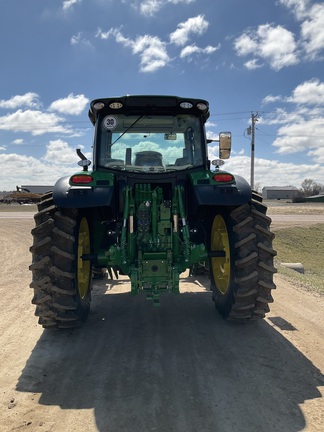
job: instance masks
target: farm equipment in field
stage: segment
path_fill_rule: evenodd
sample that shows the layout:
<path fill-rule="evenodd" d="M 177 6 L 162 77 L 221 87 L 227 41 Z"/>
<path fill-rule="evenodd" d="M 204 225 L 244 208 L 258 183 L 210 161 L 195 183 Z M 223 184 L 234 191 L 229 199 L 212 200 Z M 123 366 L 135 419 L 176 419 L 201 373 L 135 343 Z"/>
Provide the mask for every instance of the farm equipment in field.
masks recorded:
<path fill-rule="evenodd" d="M 272 247 L 273 235 L 270 230 L 270 221 L 260 196 L 253 191 L 244 179 L 221 169 L 222 161 L 231 155 L 231 133 L 222 131 L 219 136 L 219 160 L 209 161 L 207 150 L 210 140 L 206 139 L 205 124 L 209 116 L 209 103 L 204 100 L 171 96 L 141 96 L 95 99 L 90 105 L 89 118 L 95 127 L 93 153 L 93 169 L 89 172 L 90 161 L 78 150 L 82 170 L 57 181 L 52 192 L 45 194 L 39 204 L 32 233 L 34 238 L 32 249 L 33 261 L 30 267 L 33 275 L 31 286 L 34 290 L 33 301 L 40 324 L 47 328 L 75 327 L 86 319 L 89 312 L 93 269 L 107 269 L 108 276 L 126 275 L 130 278 L 132 295 L 142 291 L 158 305 L 161 294 L 167 292 L 179 293 L 179 275 L 187 269 L 193 272 L 199 265 L 208 270 L 215 306 L 224 318 L 243 322 L 264 317 L 272 297 L 275 252 Z"/>
<path fill-rule="evenodd" d="M 35 204 L 41 201 L 42 194 L 37 193 L 33 193 L 28 190 L 21 188 L 17 186 L 16 191 L 5 195 L 1 200 L 2 203 L 11 204 L 11 203 L 22 204 Z"/>

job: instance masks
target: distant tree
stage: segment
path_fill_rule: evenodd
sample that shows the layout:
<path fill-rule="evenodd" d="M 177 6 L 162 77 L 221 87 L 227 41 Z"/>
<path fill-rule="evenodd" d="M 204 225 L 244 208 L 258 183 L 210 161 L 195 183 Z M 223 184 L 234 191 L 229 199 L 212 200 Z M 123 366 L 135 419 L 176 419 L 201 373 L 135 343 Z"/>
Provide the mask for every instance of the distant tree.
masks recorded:
<path fill-rule="evenodd" d="M 306 197 L 319 194 L 319 192 L 323 186 L 311 179 L 305 179 L 301 184 L 302 188 L 301 190 L 304 196 Z"/>
<path fill-rule="evenodd" d="M 261 185 L 262 184 L 258 182 L 254 184 L 254 190 L 258 193 L 260 194 L 262 190 Z"/>

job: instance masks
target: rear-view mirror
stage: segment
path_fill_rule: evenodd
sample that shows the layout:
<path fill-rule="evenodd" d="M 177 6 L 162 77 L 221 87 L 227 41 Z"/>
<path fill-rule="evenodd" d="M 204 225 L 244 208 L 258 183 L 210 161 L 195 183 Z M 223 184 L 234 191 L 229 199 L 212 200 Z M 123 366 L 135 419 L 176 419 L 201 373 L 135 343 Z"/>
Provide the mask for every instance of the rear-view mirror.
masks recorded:
<path fill-rule="evenodd" d="M 230 157 L 231 149 L 231 132 L 221 132 L 219 135 L 219 158 L 222 159 L 227 159 Z"/>

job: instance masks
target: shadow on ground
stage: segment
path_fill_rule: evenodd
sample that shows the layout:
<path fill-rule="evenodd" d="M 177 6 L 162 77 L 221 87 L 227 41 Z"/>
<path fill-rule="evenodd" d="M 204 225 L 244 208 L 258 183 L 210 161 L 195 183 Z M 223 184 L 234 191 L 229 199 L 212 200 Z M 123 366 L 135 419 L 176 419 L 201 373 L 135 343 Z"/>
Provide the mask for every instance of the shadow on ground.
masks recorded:
<path fill-rule="evenodd" d="M 132 297 L 127 293 L 114 294 L 114 284 L 107 293 L 105 283 L 97 283 L 93 297 L 92 312 L 87 323 L 81 329 L 66 331 L 44 331 L 33 351 L 19 379 L 17 386 L 18 391 L 40 393 L 40 404 L 80 410 L 87 408 L 93 409 L 98 430 L 102 432 L 141 431 L 175 432 L 236 431 L 296 432 L 305 428 L 305 420 L 299 406 L 306 400 L 322 397 L 317 388 L 324 383 L 323 377 L 315 366 L 272 327 L 264 321 L 241 326 L 223 321 L 216 313 L 209 292 L 186 293 L 179 296 L 165 295 L 161 300 L 161 306 L 156 308 L 142 296 Z"/>

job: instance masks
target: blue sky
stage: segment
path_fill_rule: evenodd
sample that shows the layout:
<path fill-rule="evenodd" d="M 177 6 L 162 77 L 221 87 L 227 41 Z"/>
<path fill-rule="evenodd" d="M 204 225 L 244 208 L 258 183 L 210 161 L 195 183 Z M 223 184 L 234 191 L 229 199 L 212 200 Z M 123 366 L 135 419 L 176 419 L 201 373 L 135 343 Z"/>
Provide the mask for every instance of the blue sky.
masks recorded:
<path fill-rule="evenodd" d="M 16 185 L 37 184 L 53 185 L 58 178 L 78 170 L 75 150 L 80 147 L 91 158 L 93 128 L 87 116 L 89 103 L 92 99 L 129 94 L 165 94 L 208 99 L 212 115 L 207 125 L 208 137 L 216 137 L 220 131 L 231 131 L 233 137 L 232 156 L 224 168 L 250 180 L 250 138 L 245 131 L 251 123 L 251 112 L 261 114 L 256 125 L 255 181 L 259 186 L 292 185 L 299 187 L 306 177 L 324 185 L 324 2 L 305 0 L 244 0 L 64 0 L 11 0 L 1 4 L 0 25 L 0 157 L 1 163 L 0 190 L 14 190 Z"/>

